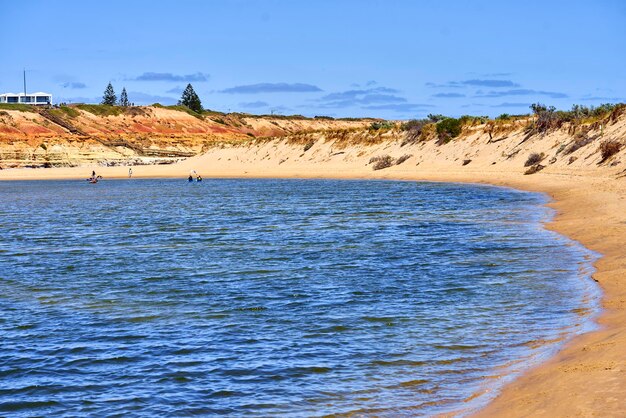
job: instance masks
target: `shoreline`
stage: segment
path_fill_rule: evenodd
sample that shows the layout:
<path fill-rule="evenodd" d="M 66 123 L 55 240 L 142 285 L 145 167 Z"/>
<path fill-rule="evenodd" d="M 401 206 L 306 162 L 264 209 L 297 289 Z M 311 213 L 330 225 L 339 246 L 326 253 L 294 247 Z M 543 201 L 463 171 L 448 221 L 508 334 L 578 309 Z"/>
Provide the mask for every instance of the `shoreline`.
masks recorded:
<path fill-rule="evenodd" d="M 595 271 L 591 276 L 602 288 L 601 311 L 594 321 L 597 325 L 595 330 L 577 335 L 560 347 L 556 354 L 524 371 L 501 389 L 496 397 L 480 410 L 458 411 L 476 416 L 528 416 L 617 415 L 623 411 L 621 400 L 626 391 L 624 360 L 621 346 L 626 344 L 626 264 L 623 245 L 626 241 L 626 181 L 597 170 L 570 170 L 559 172 L 544 172 L 524 177 L 519 170 L 505 170 L 486 167 L 481 170 L 434 166 L 428 168 L 401 166 L 374 172 L 369 167 L 331 166 L 303 164 L 282 167 L 275 164 L 268 170 L 251 164 L 234 163 L 230 168 L 222 167 L 213 159 L 216 167 L 210 170 L 202 169 L 201 173 L 205 180 L 213 178 L 281 178 L 376 179 L 487 184 L 546 194 L 552 199 L 545 205 L 555 210 L 554 217 L 542 226 L 568 238 L 601 255 L 593 264 Z M 0 180 L 84 179 L 93 167 L 77 167 L 60 169 L 21 169 L 0 171 Z M 168 166 L 133 166 L 134 178 L 187 178 L 189 167 L 198 166 L 198 158 L 194 157 L 181 163 Z M 128 179 L 127 167 L 96 167 L 105 178 Z"/>

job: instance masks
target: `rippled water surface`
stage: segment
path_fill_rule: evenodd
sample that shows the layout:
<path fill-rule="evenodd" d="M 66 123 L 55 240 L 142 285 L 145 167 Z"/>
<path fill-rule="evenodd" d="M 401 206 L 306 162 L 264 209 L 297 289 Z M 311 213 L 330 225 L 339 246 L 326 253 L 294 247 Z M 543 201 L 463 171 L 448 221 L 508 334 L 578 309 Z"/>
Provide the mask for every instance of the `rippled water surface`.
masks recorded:
<path fill-rule="evenodd" d="M 192 184 L 175 180 L 119 180 L 88 184 L 74 181 L 0 182 L 0 416 L 177 416 L 218 414 L 236 416 L 312 416 L 348 413 L 383 416 L 434 414 L 467 406 L 463 400 L 499 382 L 492 377 L 521 359 L 546 351 L 546 342 L 581 330 L 594 305 L 595 291 L 587 278 L 591 256 L 585 249 L 540 226 L 549 215 L 542 196 L 493 187 L 384 181 L 212 180 Z"/>

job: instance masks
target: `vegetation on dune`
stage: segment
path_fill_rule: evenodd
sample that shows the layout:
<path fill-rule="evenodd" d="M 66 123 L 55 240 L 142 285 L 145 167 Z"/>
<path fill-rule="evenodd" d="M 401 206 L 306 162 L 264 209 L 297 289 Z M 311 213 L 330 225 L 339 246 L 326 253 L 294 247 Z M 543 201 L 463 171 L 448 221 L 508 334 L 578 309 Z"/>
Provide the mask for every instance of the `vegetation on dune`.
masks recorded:
<path fill-rule="evenodd" d="M 445 119 L 447 117 L 441 114 L 429 114 L 427 117 L 430 122 L 435 123 L 436 123 Z"/>
<path fill-rule="evenodd" d="M 204 109 L 203 111 L 203 115 L 210 116 L 224 116 L 228 115 L 226 113 L 208 109 Z M 244 114 L 238 113 L 232 113 L 229 115 L 231 115 L 235 117 L 240 118 L 244 116 Z"/>
<path fill-rule="evenodd" d="M 395 165 L 399 165 L 403 163 L 407 160 L 412 157 L 412 154 L 405 154 L 400 157 L 395 161 Z"/>
<path fill-rule="evenodd" d="M 130 106 L 130 103 L 128 99 L 127 93 L 125 87 L 122 90 L 120 97 L 119 104 L 119 105 L 123 107 L 127 107 Z"/>
<path fill-rule="evenodd" d="M 394 123 L 390 121 L 378 121 L 371 123 L 369 130 L 389 130 L 393 128 L 394 127 Z"/>
<path fill-rule="evenodd" d="M 534 165 L 542 161 L 545 157 L 546 156 L 542 153 L 531 153 L 523 166 L 528 167 Z"/>
<path fill-rule="evenodd" d="M 124 86 L 120 96 L 119 102 L 118 100 L 113 87 L 111 83 L 109 82 L 104 92 L 102 100 L 100 104 L 105 105 L 114 106 L 118 105 L 123 107 L 127 107 L 132 106 L 128 98 L 127 92 Z"/>
<path fill-rule="evenodd" d="M 50 113 L 58 117 L 64 117 L 72 119 L 77 117 L 81 114 L 80 113 L 76 108 L 62 105 L 58 108 L 52 109 L 49 110 Z"/>
<path fill-rule="evenodd" d="M 462 122 L 460 119 L 450 118 L 445 118 L 437 123 L 436 127 L 436 131 L 439 139 L 439 144 L 444 144 L 448 142 L 452 139 L 460 135 L 462 126 Z"/>
<path fill-rule="evenodd" d="M 563 151 L 564 155 L 568 155 L 587 145 L 591 143 L 596 138 L 588 136 L 585 132 L 578 132 L 575 136 L 573 142 L 569 146 L 565 147 Z"/>
<path fill-rule="evenodd" d="M 412 157 L 412 154 L 406 154 L 396 159 L 388 155 L 382 155 L 373 157 L 369 160 L 369 164 L 373 164 L 372 169 L 376 171 L 390 167 L 394 165 L 399 165 L 403 163 Z"/>
<path fill-rule="evenodd" d="M 490 142 L 494 135 L 506 134 L 526 124 L 526 139 L 536 134 L 544 134 L 567 125 L 570 135 L 576 134 L 576 142 L 564 149 L 566 154 L 571 153 L 594 140 L 586 135 L 590 130 L 599 128 L 601 136 L 604 124 L 616 120 L 621 114 L 626 113 L 626 104 L 604 104 L 597 107 L 590 106 L 574 105 L 570 111 L 561 111 L 552 106 L 547 106 L 538 103 L 530 106 L 533 115 L 513 115 L 504 113 L 491 120 L 488 116 L 476 116 L 464 115 L 458 118 L 454 118 L 439 114 L 429 114 L 427 118 L 410 120 L 400 125 L 400 130 L 405 132 L 405 136 L 402 146 L 436 138 L 439 144 L 445 144 L 462 133 L 464 127 L 473 127 L 483 125 L 483 132 L 489 134 Z M 382 126 L 382 122 L 377 122 L 377 126 Z"/>
<path fill-rule="evenodd" d="M 566 122 L 575 125 L 588 124 L 601 121 L 605 119 L 610 119 L 622 113 L 626 108 L 626 104 L 602 104 L 597 107 L 592 106 L 588 107 L 583 105 L 573 105 L 571 110 L 567 111 L 558 110 L 553 106 L 548 106 L 538 103 L 530 105 L 534 117 L 527 128 L 528 134 L 533 134 L 537 133 L 544 134 L 562 127 Z"/>
<path fill-rule="evenodd" d="M 374 118 L 367 117 L 361 118 L 349 117 L 346 117 L 342 118 L 336 118 L 336 120 L 343 121 L 358 121 L 371 120 Z"/>
<path fill-rule="evenodd" d="M 303 151 L 305 152 L 312 148 L 314 146 L 315 142 L 316 141 L 310 140 L 312 141 L 307 142 L 304 147 Z"/>
<path fill-rule="evenodd" d="M 73 118 L 78 117 L 80 114 L 80 112 L 74 108 L 67 106 L 60 106 L 59 109 L 62 112 L 68 116 L 68 117 Z"/>
<path fill-rule="evenodd" d="M 462 127 L 463 126 L 474 126 L 484 124 L 488 122 L 490 120 L 488 116 L 479 116 L 463 115 L 458 119 Z"/>
<path fill-rule="evenodd" d="M 101 104 L 104 105 L 115 106 L 117 103 L 117 98 L 114 91 L 112 84 L 109 82 L 104 92 L 103 97 Z"/>
<path fill-rule="evenodd" d="M 375 164 L 372 166 L 373 170 L 379 170 L 390 167 L 394 164 L 394 160 L 391 156 L 387 155 L 384 155 L 380 156 L 372 157 L 369 161 L 370 164 Z"/>
<path fill-rule="evenodd" d="M 536 164 L 532 166 L 529 169 L 524 172 L 525 175 L 529 175 L 537 173 L 539 171 L 540 171 L 545 168 L 545 166 L 540 164 Z"/>
<path fill-rule="evenodd" d="M 10 110 L 14 110 L 24 112 L 32 112 L 33 110 L 33 106 L 31 105 L 21 104 L 1 103 L 0 104 L 0 109 Z"/>
<path fill-rule="evenodd" d="M 311 119 L 299 114 L 291 115 L 267 114 L 262 114 L 258 115 L 245 113 L 231 113 L 228 115 L 235 116 L 246 118 L 257 118 L 266 119 L 289 120 L 307 120 Z"/>
<path fill-rule="evenodd" d="M 414 143 L 428 139 L 436 135 L 439 144 L 444 144 L 448 142 L 452 139 L 460 135 L 464 125 L 472 125 L 484 123 L 485 117 L 462 116 L 460 119 L 430 114 L 427 119 L 421 119 L 411 120 L 401 125 L 400 129 L 406 132 L 405 139 L 401 146 Z"/>
<path fill-rule="evenodd" d="M 615 140 L 606 140 L 601 143 L 599 149 L 601 155 L 601 159 L 600 163 L 604 162 L 614 155 L 618 153 L 621 149 L 622 145 L 621 143 Z"/>
<path fill-rule="evenodd" d="M 168 109 L 177 111 L 184 112 L 195 117 L 199 119 L 203 119 L 203 115 L 194 111 L 187 107 L 182 105 L 162 105 L 159 103 L 155 103 L 150 106 L 152 107 Z"/>
<path fill-rule="evenodd" d="M 88 104 L 79 104 L 74 106 L 77 108 L 98 116 L 116 116 L 121 114 L 124 112 L 124 108 L 117 106 L 105 104 L 96 105 Z"/>
<path fill-rule="evenodd" d="M 198 114 L 202 114 L 203 108 L 199 97 L 194 90 L 191 84 L 189 83 L 182 94 L 181 98 L 178 103 L 178 104 L 186 107 Z"/>
<path fill-rule="evenodd" d="M 411 120 L 401 125 L 400 129 L 406 132 L 405 139 L 401 145 L 402 146 L 415 143 L 423 139 L 424 128 L 428 125 L 433 123 L 426 119 L 419 119 L 421 120 L 414 119 L 416 120 Z"/>

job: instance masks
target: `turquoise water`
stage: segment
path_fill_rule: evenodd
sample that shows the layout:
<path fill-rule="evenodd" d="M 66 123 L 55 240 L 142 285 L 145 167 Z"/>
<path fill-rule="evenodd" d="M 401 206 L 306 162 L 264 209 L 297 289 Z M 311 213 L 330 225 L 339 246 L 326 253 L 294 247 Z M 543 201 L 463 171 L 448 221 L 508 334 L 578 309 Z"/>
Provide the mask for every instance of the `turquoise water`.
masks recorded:
<path fill-rule="evenodd" d="M 266 180 L 206 180 L 201 184 L 175 180 L 117 180 L 92 185 L 79 181 L 0 182 L 0 415 L 23 416 L 313 416 L 350 413 L 367 416 L 430 415 L 469 406 L 463 401 L 478 391 L 494 390 L 503 380 L 489 377 L 515 369 L 554 350 L 555 345 L 540 342 L 583 331 L 597 307 L 597 291 L 589 277 L 593 255 L 582 247 L 540 226 L 550 215 L 543 196 L 487 186 L 380 181 Z M 471 405 L 478 405 L 488 398 L 482 395 Z"/>

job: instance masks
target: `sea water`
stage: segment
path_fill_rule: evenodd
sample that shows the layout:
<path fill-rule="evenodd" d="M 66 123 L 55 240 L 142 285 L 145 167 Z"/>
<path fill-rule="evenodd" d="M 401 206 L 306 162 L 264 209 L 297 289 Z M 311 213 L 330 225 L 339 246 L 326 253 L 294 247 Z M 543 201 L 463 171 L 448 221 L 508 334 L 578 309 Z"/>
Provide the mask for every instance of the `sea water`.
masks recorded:
<path fill-rule="evenodd" d="M 485 403 L 508 376 L 549 353 L 570 336 L 584 331 L 597 308 L 598 291 L 589 277 L 594 256 L 583 247 L 541 226 L 551 215 L 543 195 L 487 186 L 384 181 L 282 180 L 207 180 L 199 184 L 178 180 L 104 180 L 97 184 L 76 181 L 0 182 L 0 416 L 310 416 L 350 414 L 384 416 L 423 415 L 462 410 Z"/>

